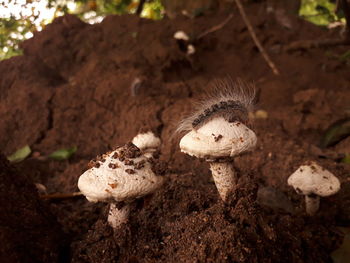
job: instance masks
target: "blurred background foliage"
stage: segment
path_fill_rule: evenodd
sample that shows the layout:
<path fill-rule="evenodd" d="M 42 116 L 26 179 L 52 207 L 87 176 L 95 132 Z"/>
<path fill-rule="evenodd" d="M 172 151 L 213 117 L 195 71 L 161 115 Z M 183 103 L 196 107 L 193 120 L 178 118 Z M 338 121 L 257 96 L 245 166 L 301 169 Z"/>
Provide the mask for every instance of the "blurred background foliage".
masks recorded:
<path fill-rule="evenodd" d="M 60 0 L 0 0 L 0 60 L 8 58 L 15 55 L 21 54 L 18 43 L 33 36 L 32 32 L 40 31 L 55 18 L 68 13 L 77 15 L 84 21 L 90 23 L 99 23 L 107 14 L 131 14 L 135 13 L 139 4 L 139 0 L 78 0 L 74 1 Z M 145 0 L 141 17 L 152 19 L 161 19 L 163 16 L 163 7 L 160 0 Z"/>
<path fill-rule="evenodd" d="M 8 58 L 15 55 L 21 54 L 19 47 L 20 42 L 33 36 L 33 32 L 40 31 L 55 18 L 68 13 L 77 15 L 84 21 L 90 23 L 99 23 L 107 14 L 135 14 L 140 0 L 78 0 L 74 1 L 62 0 L 0 0 L 0 60 Z M 303 0 L 299 11 L 299 15 L 309 21 L 318 25 L 327 26 L 332 23 L 341 21 L 343 15 L 334 13 L 335 7 L 334 0 Z M 181 4 L 179 0 L 146 0 L 142 10 L 141 17 L 152 19 L 161 19 L 164 14 L 163 2 L 167 9 L 168 6 Z M 194 2 L 198 5 L 197 0 L 184 0 L 184 5 Z M 203 1 L 204 4 L 209 1 Z"/>
<path fill-rule="evenodd" d="M 323 0 L 303 0 L 300 8 L 299 15 L 305 19 L 317 25 L 323 26 L 327 26 L 332 23 L 337 22 L 345 22 L 343 13 L 339 10 L 336 14 L 336 6 L 335 1 Z"/>

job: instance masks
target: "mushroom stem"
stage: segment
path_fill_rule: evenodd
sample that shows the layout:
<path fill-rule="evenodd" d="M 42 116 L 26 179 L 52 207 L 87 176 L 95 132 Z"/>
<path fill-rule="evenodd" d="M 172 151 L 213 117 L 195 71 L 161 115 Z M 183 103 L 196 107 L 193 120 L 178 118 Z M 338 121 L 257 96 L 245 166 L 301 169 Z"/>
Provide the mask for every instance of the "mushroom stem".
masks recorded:
<path fill-rule="evenodd" d="M 311 216 L 315 215 L 315 214 L 318 210 L 319 209 L 320 197 L 316 195 L 305 195 L 306 213 Z"/>
<path fill-rule="evenodd" d="M 118 228 L 121 224 L 126 223 L 128 220 L 129 215 L 130 211 L 130 206 L 127 204 L 120 208 L 117 207 L 116 203 L 111 203 L 110 206 L 108 217 L 108 222 L 113 229 L 114 229 Z"/>
<path fill-rule="evenodd" d="M 234 168 L 231 162 L 210 162 L 210 170 L 211 170 L 214 181 L 220 195 L 221 198 L 225 203 L 229 192 L 231 192 L 236 184 L 236 178 Z"/>

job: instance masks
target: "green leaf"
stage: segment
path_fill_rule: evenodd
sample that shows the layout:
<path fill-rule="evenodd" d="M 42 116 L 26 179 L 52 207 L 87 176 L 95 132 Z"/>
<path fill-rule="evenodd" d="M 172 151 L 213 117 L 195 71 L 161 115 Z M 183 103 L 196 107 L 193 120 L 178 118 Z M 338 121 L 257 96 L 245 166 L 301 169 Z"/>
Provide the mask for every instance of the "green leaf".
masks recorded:
<path fill-rule="evenodd" d="M 77 151 L 77 147 L 76 146 L 66 149 L 61 149 L 54 152 L 49 155 L 49 158 L 51 158 L 55 160 L 64 160 L 68 159 Z"/>
<path fill-rule="evenodd" d="M 327 147 L 334 145 L 345 138 L 350 135 L 350 118 L 348 118 L 336 122 L 329 127 L 324 134 L 321 139 L 320 146 L 324 148 Z"/>
<path fill-rule="evenodd" d="M 348 154 L 340 161 L 343 163 L 350 164 L 350 154 Z"/>
<path fill-rule="evenodd" d="M 317 4 L 315 8 L 316 10 L 317 11 L 322 14 L 330 14 L 329 8 L 328 10 L 325 6 L 324 6 Z"/>
<path fill-rule="evenodd" d="M 18 150 L 14 153 L 7 157 L 7 159 L 11 162 L 19 162 L 23 160 L 29 156 L 31 154 L 31 150 L 29 146 L 27 145 L 22 148 Z"/>
<path fill-rule="evenodd" d="M 334 13 L 335 7 L 335 3 L 334 5 L 333 1 L 327 0 L 302 0 L 301 3 L 301 7 L 299 11 L 299 15 L 309 21 L 317 25 L 322 26 L 326 26 L 335 21 L 343 21 L 340 16 Z"/>

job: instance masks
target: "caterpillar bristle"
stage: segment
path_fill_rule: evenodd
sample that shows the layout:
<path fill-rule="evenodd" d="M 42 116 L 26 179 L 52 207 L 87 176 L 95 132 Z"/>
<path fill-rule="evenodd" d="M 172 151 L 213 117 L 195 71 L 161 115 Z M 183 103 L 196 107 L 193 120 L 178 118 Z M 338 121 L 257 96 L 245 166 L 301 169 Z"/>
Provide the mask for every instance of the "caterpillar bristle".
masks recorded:
<path fill-rule="evenodd" d="M 216 79 L 210 83 L 210 91 L 205 95 L 203 99 L 194 103 L 195 105 L 193 112 L 187 117 L 182 120 L 179 124 L 176 131 L 178 133 L 188 132 L 190 130 L 199 128 L 213 117 L 218 116 L 222 116 L 229 121 L 236 121 L 248 122 L 248 112 L 253 110 L 256 94 L 254 85 L 246 83 L 246 82 L 240 79 L 234 81 L 230 78 L 226 78 L 224 79 Z"/>

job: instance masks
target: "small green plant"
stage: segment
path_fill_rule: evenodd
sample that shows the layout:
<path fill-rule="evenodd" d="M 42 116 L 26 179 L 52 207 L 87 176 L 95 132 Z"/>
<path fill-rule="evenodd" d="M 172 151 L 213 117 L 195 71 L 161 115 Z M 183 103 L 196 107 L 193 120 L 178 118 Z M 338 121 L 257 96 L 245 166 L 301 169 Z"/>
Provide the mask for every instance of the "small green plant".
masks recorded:
<path fill-rule="evenodd" d="M 321 147 L 324 148 L 334 145 L 340 141 L 344 139 L 350 135 L 350 120 L 348 117 L 347 119 L 343 119 L 338 121 L 334 123 L 326 130 L 321 139 L 320 144 Z"/>
<path fill-rule="evenodd" d="M 31 153 L 31 150 L 29 146 L 27 145 L 22 148 L 18 150 L 14 153 L 9 156 L 7 156 L 7 159 L 11 162 L 18 162 L 22 161 L 28 157 Z"/>
<path fill-rule="evenodd" d="M 77 147 L 75 146 L 70 148 L 65 149 L 61 149 L 54 152 L 49 155 L 48 157 L 52 159 L 61 161 L 62 160 L 66 160 L 70 158 L 77 150 Z"/>

